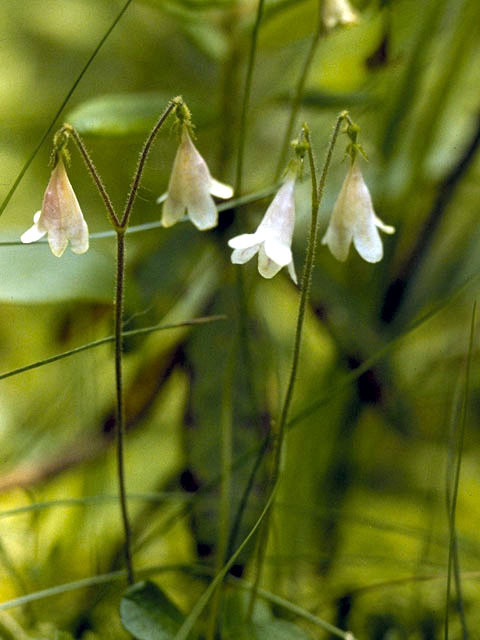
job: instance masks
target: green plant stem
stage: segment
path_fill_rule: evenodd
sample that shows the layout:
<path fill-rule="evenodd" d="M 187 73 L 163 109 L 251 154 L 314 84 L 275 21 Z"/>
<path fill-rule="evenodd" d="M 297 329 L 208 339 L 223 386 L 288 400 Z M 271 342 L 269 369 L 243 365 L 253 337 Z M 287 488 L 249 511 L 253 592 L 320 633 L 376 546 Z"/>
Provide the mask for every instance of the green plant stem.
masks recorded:
<path fill-rule="evenodd" d="M 228 359 L 225 377 L 220 420 L 221 430 L 221 475 L 218 542 L 216 555 L 215 574 L 220 572 L 225 562 L 230 528 L 230 507 L 232 483 L 232 469 L 233 429 L 232 419 L 233 415 L 232 398 L 237 346 L 235 341 Z M 216 631 L 221 597 L 221 584 L 219 584 L 212 598 L 206 636 L 207 640 L 214 640 Z"/>
<path fill-rule="evenodd" d="M 125 239 L 123 231 L 117 231 L 117 244 L 116 281 L 114 307 L 115 366 L 116 406 L 116 437 L 117 468 L 120 504 L 125 541 L 125 553 L 127 576 L 128 582 L 131 586 L 135 582 L 131 550 L 131 529 L 128 514 L 126 491 L 124 456 L 125 423 L 124 410 L 122 358 L 123 354 L 123 337 L 122 333 L 125 266 Z"/>
<path fill-rule="evenodd" d="M 65 124 L 62 129 L 72 137 L 76 144 L 84 160 L 88 170 L 104 202 L 110 222 L 115 229 L 119 227 L 120 223 L 112 203 L 101 178 L 92 160 L 84 143 L 76 129 L 71 124 Z"/>
<path fill-rule="evenodd" d="M 133 0 L 127 0 L 120 11 L 116 16 L 112 23 L 100 40 L 80 72 L 43 134 L 39 142 L 23 166 L 9 191 L 0 206 L 0 217 L 4 211 L 32 162 L 46 139 L 52 130 L 57 120 L 70 99 L 81 80 L 98 53 L 105 42 Z"/>
<path fill-rule="evenodd" d="M 291 371 L 274 441 L 273 462 L 270 485 L 275 488 L 279 481 L 288 414 L 293 396 L 297 375 L 305 315 L 311 287 L 312 274 L 315 260 L 317 241 L 318 213 L 324 190 L 327 175 L 335 145 L 342 122 L 347 116 L 347 112 L 342 112 L 337 118 L 328 148 L 318 187 L 317 182 L 315 162 L 311 144 L 309 128 L 305 124 L 303 130 L 307 144 L 312 186 L 311 209 L 311 222 L 307 250 L 301 283 L 301 292 L 297 318 Z M 264 521 L 260 535 L 257 558 L 257 569 L 247 614 L 247 620 L 252 617 L 266 554 L 270 521 L 270 511 Z"/>
<path fill-rule="evenodd" d="M 177 97 L 170 101 L 165 110 L 158 120 L 147 138 L 141 153 L 132 185 L 130 189 L 125 207 L 120 223 L 121 229 L 126 229 L 141 180 L 143 172 L 150 150 L 160 129 L 174 108 L 183 103 L 182 99 Z"/>
<path fill-rule="evenodd" d="M 72 356 L 87 350 L 115 341 L 115 336 L 112 335 L 84 344 L 67 351 L 56 354 L 55 355 L 0 374 L 0 380 L 15 376 L 27 371 L 35 369 L 62 359 Z M 131 337 L 139 335 L 144 335 L 158 331 L 179 328 L 226 319 L 226 316 L 220 315 L 213 316 L 201 317 L 182 322 L 165 324 L 159 324 L 132 330 L 122 332 L 123 337 Z"/>
<path fill-rule="evenodd" d="M 469 338 L 465 377 L 464 389 L 460 422 L 460 430 L 458 438 L 457 456 L 453 484 L 449 517 L 449 546 L 447 575 L 445 615 L 444 636 L 445 640 L 449 639 L 449 610 L 452 570 L 454 563 L 456 539 L 455 527 L 456 525 L 456 510 L 462 458 L 464 438 L 466 426 L 470 387 L 471 367 L 476 319 L 476 301 L 473 306 Z M 460 615 L 464 640 L 469 637 L 464 616 Z M 460 579 L 457 565 L 456 578 L 458 588 Z"/>
<path fill-rule="evenodd" d="M 308 52 L 302 67 L 291 105 L 289 118 L 283 140 L 275 175 L 276 181 L 280 176 L 284 166 L 297 116 L 304 94 L 305 84 L 323 31 L 322 8 L 322 4 L 323 0 L 319 0 L 318 5 L 317 23 L 315 31 L 312 38 Z"/>
<path fill-rule="evenodd" d="M 196 621 L 202 612 L 216 588 L 222 581 L 243 550 L 250 541 L 263 521 L 271 506 L 275 496 L 275 487 L 270 494 L 266 504 L 259 517 L 248 534 L 221 570 L 215 577 L 199 599 L 175 636 L 173 640 L 186 640 Z"/>
<path fill-rule="evenodd" d="M 248 110 L 250 99 L 253 75 L 253 71 L 255 62 L 260 24 L 262 19 L 264 4 L 264 0 L 258 0 L 256 16 L 252 34 L 248 59 L 245 87 L 240 118 L 240 128 L 238 149 L 235 184 L 235 193 L 240 196 L 242 189 L 244 152 L 245 148 L 247 119 Z"/>

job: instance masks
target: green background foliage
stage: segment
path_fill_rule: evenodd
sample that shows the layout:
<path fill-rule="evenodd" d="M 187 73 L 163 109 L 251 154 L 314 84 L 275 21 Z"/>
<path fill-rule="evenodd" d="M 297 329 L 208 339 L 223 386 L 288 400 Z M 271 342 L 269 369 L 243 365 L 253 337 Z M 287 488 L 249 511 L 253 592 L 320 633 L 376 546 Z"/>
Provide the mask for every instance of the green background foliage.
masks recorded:
<path fill-rule="evenodd" d="M 308 79 L 298 122 L 310 124 L 316 159 L 321 164 L 337 113 L 346 108 L 361 128 L 361 142 L 370 160 L 361 165 L 380 219 L 397 227 L 395 236 L 384 237 L 385 258 L 378 265 L 365 264 L 354 251 L 342 265 L 323 246 L 318 251 L 290 425 L 262 585 L 265 590 L 249 627 L 244 624 L 248 587 L 253 581 L 254 544 L 246 546 L 223 590 L 220 611 L 221 638 L 295 639 L 332 637 L 314 621 L 320 617 L 362 638 L 427 640 L 442 637 L 450 532 L 446 506 L 446 486 L 452 487 L 462 416 L 469 334 L 480 266 L 478 212 L 480 173 L 479 158 L 480 5 L 477 0 L 357 1 L 360 23 L 322 35 Z M 214 574 L 219 525 L 222 413 L 230 397 L 233 438 L 229 555 L 248 533 L 265 504 L 268 463 L 263 459 L 253 478 L 241 521 L 236 521 L 261 445 L 279 414 L 289 371 L 299 293 L 284 270 L 270 282 L 260 278 L 253 260 L 243 268 L 231 266 L 227 240 L 240 232 L 253 232 L 269 201 L 265 199 L 220 214 L 219 228 L 200 234 L 188 223 L 127 236 L 126 330 L 214 314 L 227 316 L 218 322 L 129 337 L 125 344 L 125 390 L 128 434 L 126 467 L 136 566 L 154 583 L 140 606 L 160 602 L 155 614 L 187 616 Z M 115 483 L 113 349 L 107 344 L 0 382 L 0 637 L 25 639 L 128 638 L 120 623 L 119 604 L 126 585 L 122 575 L 93 579 L 123 569 L 122 538 Z M 250 0 L 133 0 L 80 82 L 62 116 L 80 130 L 117 207 L 123 204 L 144 138 L 170 98 L 181 93 L 192 111 L 199 149 L 217 179 L 233 182 L 248 47 L 257 4 Z M 0 198 L 4 198 L 85 63 L 123 5 L 113 0 L 19 0 L 0 3 L 1 101 Z M 88 254 L 53 257 L 45 244 L 0 247 L 0 374 L 111 334 L 114 273 L 114 238 L 92 238 Z M 317 0 L 267 0 L 260 29 L 246 136 L 244 193 L 271 188 L 294 90 L 315 27 Z M 480 622 L 478 588 L 479 385 L 478 346 L 474 340 L 456 518 L 461 600 L 472 639 Z M 1 216 L 0 243 L 18 240 L 40 206 L 49 175 L 50 135 Z M 169 124 L 161 130 L 149 160 L 132 217 L 132 225 L 159 221 L 161 210 L 155 199 L 165 192 L 178 138 Z M 103 205 L 74 146 L 69 175 L 92 233 L 109 229 Z M 298 186 L 294 257 L 299 274 L 304 260 L 310 213 L 309 172 Z M 324 232 L 346 170 L 343 154 L 347 138 L 340 136 L 320 212 L 320 234 Z M 452 585 L 450 637 L 461 638 L 458 594 Z M 123 599 L 122 618 L 138 600 Z M 139 638 L 175 637 L 142 634 L 125 624 Z M 87 579 L 72 590 L 58 586 Z M 11 599 L 34 594 L 17 605 Z M 47 599 L 36 592 L 54 589 Z"/>

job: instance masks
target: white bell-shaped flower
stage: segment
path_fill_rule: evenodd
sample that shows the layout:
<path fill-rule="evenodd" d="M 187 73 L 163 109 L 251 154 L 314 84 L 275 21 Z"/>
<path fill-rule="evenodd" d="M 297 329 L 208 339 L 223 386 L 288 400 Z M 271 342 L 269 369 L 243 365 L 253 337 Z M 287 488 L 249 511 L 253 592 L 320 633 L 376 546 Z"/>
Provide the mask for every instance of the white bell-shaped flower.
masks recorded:
<path fill-rule="evenodd" d="M 359 19 L 357 14 L 352 8 L 348 0 L 324 0 L 323 4 L 322 13 L 323 21 L 326 28 L 330 30 L 339 25 L 345 25 L 357 23 Z"/>
<path fill-rule="evenodd" d="M 213 179 L 206 163 L 194 145 L 189 134 L 187 126 L 183 125 L 182 130 L 181 141 L 174 162 L 169 183 L 167 196 L 163 206 L 162 223 L 163 227 L 170 227 L 182 219 L 186 212 L 193 224 L 200 230 L 205 230 L 215 227 L 218 222 L 218 213 L 212 195 L 224 199 L 232 198 L 233 188 Z"/>
<path fill-rule="evenodd" d="M 60 156 L 52 173 L 44 196 L 41 210 L 35 213 L 33 220 L 35 224 L 21 236 L 22 243 L 31 243 L 38 240 L 48 233 L 48 240 L 51 251 L 55 256 L 60 257 L 65 250 L 69 242 L 74 253 L 81 254 L 86 252 L 89 247 L 89 240 L 88 229 L 77 199 L 67 175 L 62 158 Z"/>
<path fill-rule="evenodd" d="M 356 159 L 350 167 L 335 204 L 328 228 L 322 240 L 322 244 L 327 244 L 333 255 L 340 261 L 346 261 L 352 239 L 356 249 L 362 258 L 368 262 L 375 263 L 381 260 L 383 256 L 383 247 L 378 228 L 388 234 L 394 234 L 395 228 L 385 224 L 376 216 L 369 191 L 358 166 Z"/>
<path fill-rule="evenodd" d="M 258 252 L 258 271 L 264 278 L 271 278 L 277 274 L 282 267 L 286 266 L 293 281 L 297 284 L 297 279 L 294 266 L 291 245 L 295 222 L 295 210 L 294 191 L 296 171 L 291 171 L 268 208 L 263 219 L 254 234 L 243 234 L 230 239 L 228 243 L 233 250 L 231 258 L 233 264 L 244 264 Z"/>

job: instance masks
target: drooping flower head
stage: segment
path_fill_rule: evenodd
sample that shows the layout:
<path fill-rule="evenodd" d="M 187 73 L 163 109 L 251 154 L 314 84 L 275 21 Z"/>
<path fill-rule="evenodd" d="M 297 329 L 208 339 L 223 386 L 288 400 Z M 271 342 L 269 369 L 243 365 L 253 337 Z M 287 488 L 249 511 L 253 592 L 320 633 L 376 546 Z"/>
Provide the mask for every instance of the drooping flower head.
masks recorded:
<path fill-rule="evenodd" d="M 44 196 L 41 210 L 34 214 L 34 225 L 21 236 L 22 243 L 33 243 L 48 233 L 48 240 L 51 251 L 55 256 L 60 257 L 64 252 L 69 242 L 73 252 L 79 254 L 85 253 L 89 247 L 89 240 L 88 229 L 77 199 L 67 175 L 62 154 L 58 153 L 56 157 L 56 163 L 53 170 Z"/>
<path fill-rule="evenodd" d="M 346 132 L 352 141 L 347 148 L 347 152 L 350 156 L 351 164 L 336 201 L 327 230 L 322 240 L 322 244 L 327 244 L 334 257 L 341 261 L 345 261 L 348 256 L 351 241 L 362 258 L 368 262 L 375 263 L 381 260 L 383 256 L 383 247 L 378 228 L 388 234 L 394 234 L 395 228 L 385 224 L 375 214 L 369 190 L 360 171 L 358 157 L 358 151 L 362 151 L 357 142 L 358 127 L 351 124 Z"/>
<path fill-rule="evenodd" d="M 357 23 L 359 19 L 357 14 L 352 8 L 348 0 L 323 0 L 322 16 L 325 27 L 330 30 L 339 25 L 347 25 Z"/>
<path fill-rule="evenodd" d="M 295 211 L 294 188 L 298 169 L 294 166 L 289 170 L 283 183 L 267 210 L 256 231 L 251 234 L 242 234 L 229 240 L 228 244 L 233 250 L 231 258 L 233 264 L 244 264 L 258 253 L 258 271 L 264 278 L 272 278 L 286 265 L 293 281 L 297 284 L 297 279 L 294 266 L 291 245 L 295 222 Z"/>
<path fill-rule="evenodd" d="M 219 182 L 212 177 L 205 161 L 196 148 L 190 134 L 191 129 L 190 114 L 183 102 L 178 108 L 176 113 L 181 129 L 181 139 L 174 162 L 169 183 L 167 196 L 163 206 L 162 223 L 163 227 L 170 227 L 183 218 L 186 212 L 193 224 L 200 230 L 205 230 L 215 227 L 218 222 L 218 214 L 212 195 L 226 200 L 232 197 L 233 189 L 229 186 Z"/>

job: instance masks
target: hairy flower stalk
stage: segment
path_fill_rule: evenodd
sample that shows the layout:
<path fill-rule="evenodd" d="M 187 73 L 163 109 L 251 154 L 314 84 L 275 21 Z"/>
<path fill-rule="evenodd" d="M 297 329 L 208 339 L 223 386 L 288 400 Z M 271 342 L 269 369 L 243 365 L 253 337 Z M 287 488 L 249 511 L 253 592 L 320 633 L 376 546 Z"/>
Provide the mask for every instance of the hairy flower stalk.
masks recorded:
<path fill-rule="evenodd" d="M 244 264 L 258 253 L 258 271 L 265 278 L 273 278 L 285 265 L 293 281 L 297 284 L 297 278 L 294 266 L 291 246 L 295 222 L 295 211 L 294 188 L 298 170 L 295 162 L 289 170 L 283 183 L 269 207 L 256 231 L 251 234 L 242 234 L 229 240 L 228 244 L 233 250 L 231 258 L 233 264 Z"/>
<path fill-rule="evenodd" d="M 194 225 L 200 230 L 206 230 L 215 227 L 218 223 L 218 213 L 212 195 L 226 200 L 233 196 L 233 188 L 212 178 L 206 162 L 200 154 L 193 143 L 189 130 L 191 126 L 188 120 L 181 123 L 181 139 L 174 162 L 169 183 L 167 196 L 163 206 L 162 223 L 164 227 L 172 226 L 183 218 L 186 213 Z"/>
<path fill-rule="evenodd" d="M 35 213 L 33 220 L 35 224 L 20 236 L 23 243 L 33 243 L 48 233 L 48 240 L 51 251 L 57 257 L 61 257 L 69 242 L 73 252 L 79 254 L 85 253 L 89 247 L 88 227 L 85 221 L 77 199 L 67 175 L 61 152 L 57 157 L 57 161 L 53 170 L 44 196 L 41 210 Z"/>

